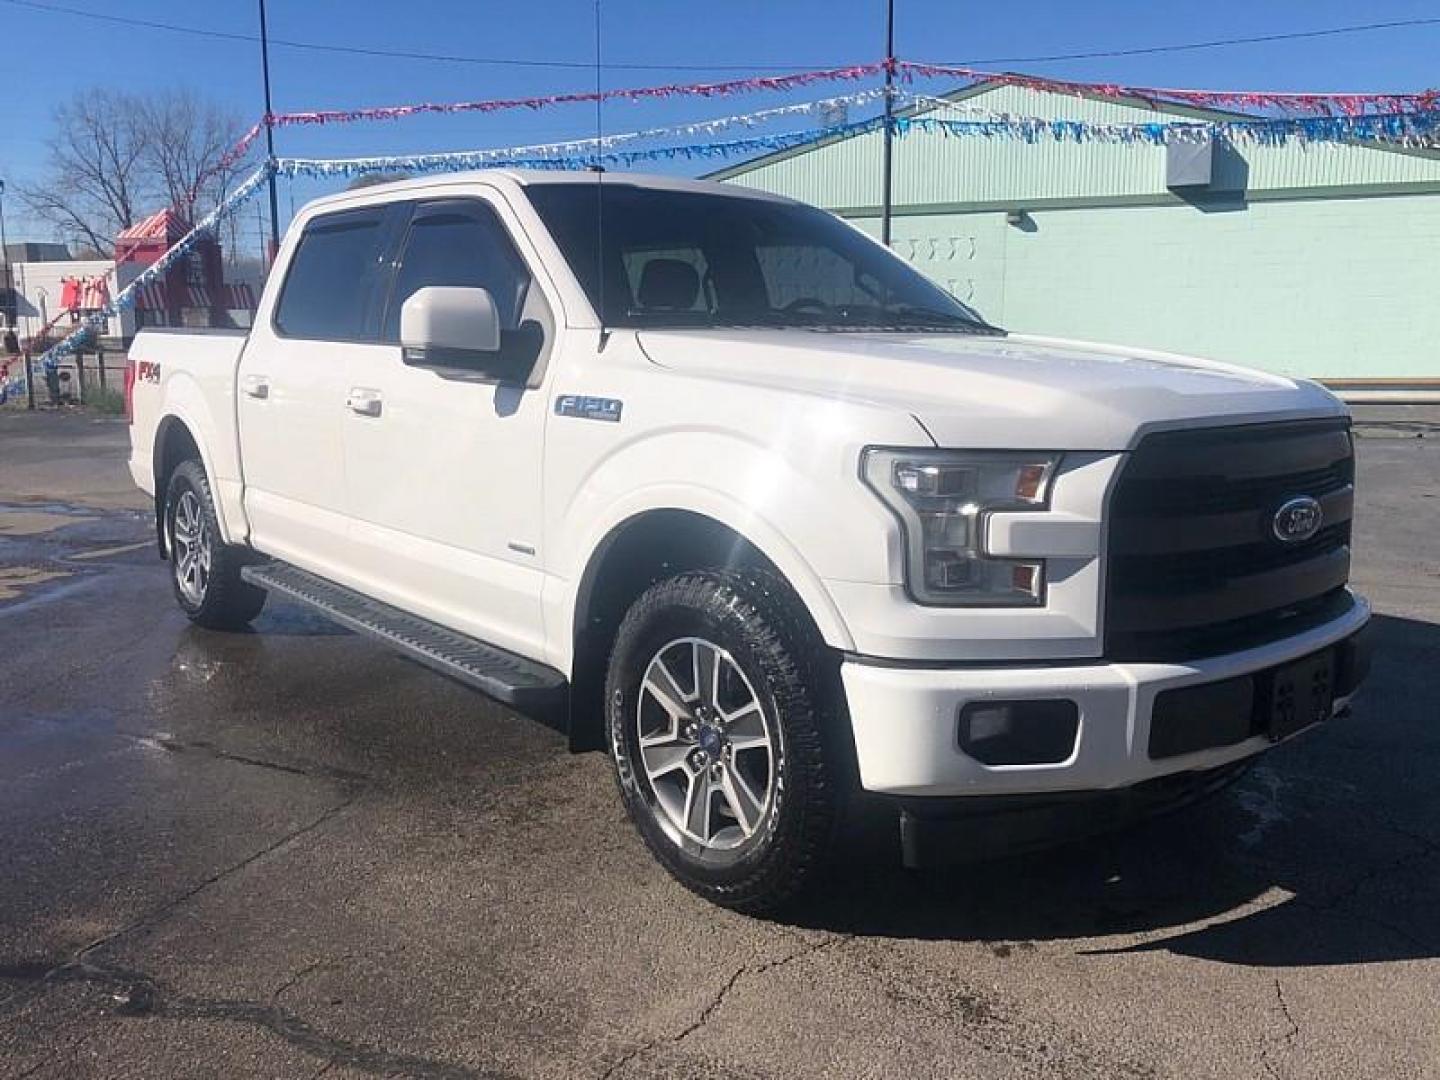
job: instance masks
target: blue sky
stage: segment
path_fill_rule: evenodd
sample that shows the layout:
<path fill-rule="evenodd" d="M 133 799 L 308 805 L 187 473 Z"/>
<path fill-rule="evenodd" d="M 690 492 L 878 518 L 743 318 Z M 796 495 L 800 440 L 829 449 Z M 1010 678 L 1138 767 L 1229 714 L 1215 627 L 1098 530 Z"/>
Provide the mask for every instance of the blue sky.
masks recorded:
<path fill-rule="evenodd" d="M 1440 15 L 1434 0 L 1374 0 L 1364 5 L 1333 0 L 1217 0 L 1195 5 L 1136 0 L 1014 0 L 1004 5 L 936 0 L 897 0 L 897 55 L 908 59 L 961 62 L 1156 45 Z M 251 119 L 261 111 L 258 50 L 252 43 L 116 25 L 0 0 L 10 105 L 0 129 L 0 176 L 13 186 L 41 175 L 53 108 L 83 87 L 104 83 L 134 92 L 190 87 Z M 702 65 L 792 69 L 876 60 L 883 52 L 884 0 L 731 0 L 721 3 L 602 0 L 604 54 L 607 64 Z M 270 34 L 275 38 L 422 52 L 589 62 L 595 57 L 593 0 L 537 0 L 529 4 L 415 0 L 403 5 L 372 0 L 268 0 Z M 1316 90 L 1403 90 L 1439 85 L 1440 25 L 1162 55 L 995 65 L 1081 79 L 1216 88 Z M 272 80 L 277 111 L 540 94 L 593 88 L 593 70 L 507 67 L 343 55 L 274 46 Z M 590 135 L 595 127 L 593 106 L 572 106 L 529 113 L 475 114 L 276 133 L 280 154 L 339 156 L 508 145 Z M 256 33 L 255 0 L 127 0 L 42 0 L 47 5 L 245 35 Z M 738 112 L 839 92 L 822 86 L 790 94 L 607 105 L 604 126 L 616 131 Z M 602 78 L 611 87 L 730 78 L 740 72 L 720 70 L 608 70 Z M 45 236 L 13 196 L 4 206 L 11 240 Z M 301 200 L 317 190 L 308 185 L 292 194 Z M 293 195 L 282 187 L 282 210 Z"/>

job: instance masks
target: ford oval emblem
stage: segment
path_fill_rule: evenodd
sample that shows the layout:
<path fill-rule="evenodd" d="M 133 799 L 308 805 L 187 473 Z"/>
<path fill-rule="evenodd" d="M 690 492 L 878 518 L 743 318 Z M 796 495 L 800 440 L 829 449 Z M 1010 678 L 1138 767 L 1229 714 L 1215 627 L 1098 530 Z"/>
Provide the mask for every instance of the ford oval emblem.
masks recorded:
<path fill-rule="evenodd" d="M 1318 532 L 1322 524 L 1323 514 L 1319 501 L 1309 496 L 1301 496 L 1287 500 L 1276 512 L 1272 521 L 1272 529 L 1275 537 L 1283 543 L 1292 544 L 1308 540 Z"/>

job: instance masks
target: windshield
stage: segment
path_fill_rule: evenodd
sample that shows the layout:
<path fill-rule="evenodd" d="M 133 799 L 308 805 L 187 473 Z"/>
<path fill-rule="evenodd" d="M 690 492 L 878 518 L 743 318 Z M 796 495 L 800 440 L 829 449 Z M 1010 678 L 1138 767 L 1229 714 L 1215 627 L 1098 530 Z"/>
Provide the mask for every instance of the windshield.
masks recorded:
<path fill-rule="evenodd" d="M 998 333 L 974 312 L 908 265 L 827 212 L 798 203 L 641 187 L 619 181 L 596 184 L 538 183 L 527 188 L 531 200 L 606 326 L 632 327 L 804 327 L 820 329 L 911 329 Z M 603 261 L 597 254 L 597 210 L 603 223 Z"/>

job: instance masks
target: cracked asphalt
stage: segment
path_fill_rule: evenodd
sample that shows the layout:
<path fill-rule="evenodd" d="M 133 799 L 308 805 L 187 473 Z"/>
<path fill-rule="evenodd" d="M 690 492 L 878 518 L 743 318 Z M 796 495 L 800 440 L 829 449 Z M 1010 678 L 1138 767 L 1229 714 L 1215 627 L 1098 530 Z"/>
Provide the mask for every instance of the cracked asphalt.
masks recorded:
<path fill-rule="evenodd" d="M 842 862 L 810 905 L 786 921 L 761 922 L 706 906 L 665 878 L 624 820 L 604 757 L 568 754 L 559 735 L 288 604 L 272 603 L 251 634 L 224 635 L 191 628 L 175 609 L 141 496 L 128 487 L 124 424 L 73 415 L 0 413 L 0 1077 L 1225 1077 L 1440 1077 L 1440 425 L 1440 409 L 1362 409 L 1355 580 L 1379 610 L 1376 670 L 1352 717 L 1274 750 L 1238 785 L 1207 805 L 1097 842 L 938 874 L 900 871 L 892 827 L 878 807 L 860 817 Z"/>

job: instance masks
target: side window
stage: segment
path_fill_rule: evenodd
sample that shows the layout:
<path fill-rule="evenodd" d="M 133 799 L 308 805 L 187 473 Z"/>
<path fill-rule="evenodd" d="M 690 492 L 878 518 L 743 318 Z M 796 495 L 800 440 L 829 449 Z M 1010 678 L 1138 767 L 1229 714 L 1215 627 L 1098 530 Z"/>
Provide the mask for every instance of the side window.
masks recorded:
<path fill-rule="evenodd" d="M 277 331 L 288 337 L 343 341 L 364 340 L 374 332 L 370 320 L 371 304 L 382 269 L 380 261 L 383 211 L 366 211 L 318 217 L 309 223 L 290 262 L 274 320 Z"/>
<path fill-rule="evenodd" d="M 495 303 L 503 332 L 519 330 L 532 277 L 494 212 L 479 202 L 462 206 L 451 205 L 419 208 L 406 238 L 387 311 L 382 337 L 385 342 L 399 342 L 400 311 L 406 299 L 421 287 L 436 285 L 482 287 L 489 291 Z"/>

